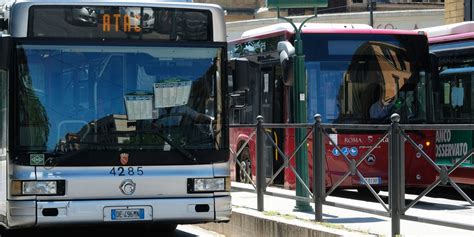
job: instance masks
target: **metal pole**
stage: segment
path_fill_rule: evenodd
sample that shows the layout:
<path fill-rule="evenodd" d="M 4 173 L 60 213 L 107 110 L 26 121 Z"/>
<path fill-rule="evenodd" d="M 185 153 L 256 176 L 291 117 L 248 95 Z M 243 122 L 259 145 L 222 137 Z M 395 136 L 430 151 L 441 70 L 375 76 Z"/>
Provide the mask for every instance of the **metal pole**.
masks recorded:
<path fill-rule="evenodd" d="M 256 157 L 257 161 L 256 174 L 257 208 L 258 211 L 264 211 L 264 200 L 265 178 L 264 153 L 264 130 L 262 126 L 263 120 L 263 116 L 259 115 L 258 114 L 257 118 L 256 151 Z"/>
<path fill-rule="evenodd" d="M 370 20 L 370 24 L 369 22 L 370 26 L 374 27 L 373 26 L 374 23 L 373 18 L 373 0 L 369 0 L 369 4 Z"/>
<path fill-rule="evenodd" d="M 306 83 L 305 66 L 304 62 L 305 56 L 303 53 L 303 44 L 301 38 L 301 30 L 297 30 L 295 37 L 295 49 L 296 53 L 294 66 L 295 72 L 295 89 L 294 87 L 296 111 L 295 112 L 295 123 L 306 123 Z M 296 156 L 296 170 L 305 183 L 305 184 L 309 184 L 308 161 L 307 146 L 303 145 L 297 153 Z M 303 128 L 296 128 L 295 133 L 295 148 L 304 141 L 306 134 Z M 309 202 L 296 200 L 295 211 L 312 211 L 312 207 L 310 206 Z M 296 181 L 296 195 L 300 197 L 308 197 L 309 193 L 300 182 Z"/>
<path fill-rule="evenodd" d="M 295 38 L 294 45 L 295 49 L 294 72 L 294 102 L 295 106 L 294 119 L 294 123 L 306 123 L 306 83 L 305 66 L 304 62 L 305 56 L 303 52 L 303 43 L 301 37 L 302 28 L 306 22 L 317 17 L 316 15 L 305 19 L 297 28 L 292 20 L 279 16 L 279 7 L 278 9 L 278 18 L 286 21 L 291 24 L 295 31 Z M 303 145 L 296 154 L 296 171 L 300 176 L 307 186 L 309 182 L 308 169 L 308 161 L 307 146 Z M 297 147 L 304 141 L 306 134 L 304 129 L 295 129 L 295 147 Z M 310 206 L 309 202 L 305 201 L 297 200 L 295 208 L 296 211 L 312 211 L 312 207 Z M 297 181 L 296 184 L 296 195 L 299 197 L 308 197 L 309 194 L 302 184 Z"/>
<path fill-rule="evenodd" d="M 402 199 L 401 182 L 401 173 L 404 168 L 400 165 L 403 164 L 401 153 L 402 153 L 401 146 L 401 137 L 399 127 L 400 116 L 396 113 L 391 116 L 392 125 L 391 123 L 391 128 L 389 156 L 389 199 L 391 219 L 391 228 L 392 236 L 400 236 L 400 223 L 402 208 L 401 203 Z"/>
<path fill-rule="evenodd" d="M 315 220 L 319 222 L 323 222 L 322 213 L 322 206 L 324 201 L 325 189 L 325 168 L 324 164 L 325 154 L 323 138 L 323 134 L 321 128 L 321 123 L 322 119 L 320 114 L 316 114 L 314 117 L 315 121 L 313 132 L 313 179 L 313 188 L 315 208 Z"/>

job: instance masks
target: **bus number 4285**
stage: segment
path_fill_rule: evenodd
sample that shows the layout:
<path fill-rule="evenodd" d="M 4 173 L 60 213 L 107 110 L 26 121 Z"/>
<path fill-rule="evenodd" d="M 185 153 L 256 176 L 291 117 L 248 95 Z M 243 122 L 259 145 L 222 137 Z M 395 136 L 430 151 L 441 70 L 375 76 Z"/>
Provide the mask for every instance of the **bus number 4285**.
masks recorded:
<path fill-rule="evenodd" d="M 142 167 L 135 167 L 137 168 L 131 167 L 114 167 L 110 170 L 109 174 L 111 174 L 115 176 L 131 176 L 138 175 L 140 176 L 144 174 Z"/>

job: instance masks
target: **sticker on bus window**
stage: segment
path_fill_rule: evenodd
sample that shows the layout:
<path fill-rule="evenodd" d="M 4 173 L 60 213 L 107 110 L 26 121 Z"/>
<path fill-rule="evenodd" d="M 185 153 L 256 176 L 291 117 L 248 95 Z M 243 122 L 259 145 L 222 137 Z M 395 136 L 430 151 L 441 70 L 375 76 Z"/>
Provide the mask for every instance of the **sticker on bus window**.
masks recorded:
<path fill-rule="evenodd" d="M 165 108 L 179 106 L 187 104 L 189 97 L 191 89 L 192 81 L 168 81 L 166 82 L 154 83 L 155 108 Z"/>
<path fill-rule="evenodd" d="M 132 94 L 128 95 L 125 95 L 125 101 L 126 109 L 128 120 L 143 120 L 152 119 L 153 117 L 153 95 L 151 94 Z"/>
<path fill-rule="evenodd" d="M 34 166 L 40 165 L 44 165 L 45 163 L 45 158 L 44 154 L 30 154 L 30 165 L 36 165 Z"/>

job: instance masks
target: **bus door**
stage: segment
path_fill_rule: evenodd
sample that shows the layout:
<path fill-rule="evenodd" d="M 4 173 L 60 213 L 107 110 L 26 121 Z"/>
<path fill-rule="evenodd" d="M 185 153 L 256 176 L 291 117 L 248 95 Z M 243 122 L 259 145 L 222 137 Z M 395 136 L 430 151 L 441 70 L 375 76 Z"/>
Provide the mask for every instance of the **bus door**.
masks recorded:
<path fill-rule="evenodd" d="M 279 64 L 262 64 L 260 72 L 260 106 L 261 104 L 260 113 L 264 118 L 264 122 L 269 123 L 282 123 L 281 114 L 281 104 L 278 98 L 282 98 L 280 94 L 279 75 L 282 73 L 278 73 Z M 283 159 L 279 154 L 277 148 L 273 146 L 272 142 L 266 138 L 264 146 L 264 157 L 266 168 L 266 177 L 271 178 L 276 171 L 280 168 L 283 163 Z M 281 129 L 267 128 L 266 131 L 273 139 L 276 144 L 281 148 L 282 141 Z M 283 172 L 281 172 L 273 182 L 276 184 L 283 184 Z"/>
<path fill-rule="evenodd" d="M 259 82 L 260 89 L 257 91 L 260 91 L 259 95 L 260 95 L 259 101 L 260 109 L 260 115 L 262 115 L 264 119 L 264 122 L 273 123 L 273 108 L 272 104 L 273 100 L 273 93 L 274 75 L 272 67 L 266 67 L 262 66 L 260 72 L 260 84 Z M 269 139 L 265 139 L 264 148 L 264 154 L 265 168 L 266 178 L 271 178 L 273 174 L 273 152 L 275 149 Z M 266 132 L 275 140 L 275 138 L 273 135 L 273 128 L 265 128 Z"/>

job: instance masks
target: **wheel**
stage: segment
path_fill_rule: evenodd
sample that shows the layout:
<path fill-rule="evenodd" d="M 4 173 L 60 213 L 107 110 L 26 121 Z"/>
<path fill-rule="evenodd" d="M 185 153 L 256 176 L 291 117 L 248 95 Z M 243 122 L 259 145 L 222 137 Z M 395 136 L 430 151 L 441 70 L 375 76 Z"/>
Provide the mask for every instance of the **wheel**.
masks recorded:
<path fill-rule="evenodd" d="M 236 170 L 238 175 L 237 177 L 237 181 L 239 182 L 246 183 L 250 183 L 250 179 L 247 177 L 249 176 L 252 177 L 252 170 L 251 163 L 250 152 L 248 147 L 245 147 L 240 154 L 237 162 L 239 162 L 241 166 L 237 165 Z M 245 173 L 249 174 L 247 176 Z"/>

